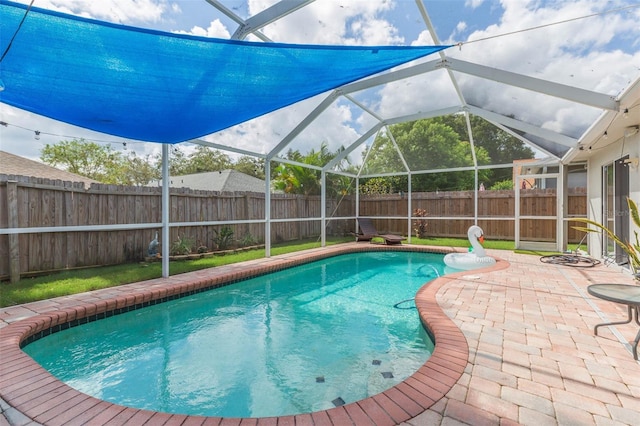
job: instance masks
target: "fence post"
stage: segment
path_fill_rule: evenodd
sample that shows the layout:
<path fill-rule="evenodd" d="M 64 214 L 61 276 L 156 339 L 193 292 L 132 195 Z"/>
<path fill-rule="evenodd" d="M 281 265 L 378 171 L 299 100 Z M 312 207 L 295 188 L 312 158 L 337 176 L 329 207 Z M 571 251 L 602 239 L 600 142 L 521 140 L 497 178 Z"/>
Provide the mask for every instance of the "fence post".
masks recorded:
<path fill-rule="evenodd" d="M 9 267 L 10 283 L 17 283 L 20 279 L 20 261 L 19 234 L 8 234 L 9 248 Z M 8 228 L 18 228 L 18 212 L 17 181 L 7 181 L 7 202 L 8 224 Z"/>
<path fill-rule="evenodd" d="M 65 226 L 71 226 L 76 225 L 75 216 L 74 193 L 73 189 L 69 192 L 65 192 L 64 196 L 65 222 Z M 77 258 L 75 251 L 75 235 L 71 232 L 66 232 L 66 259 L 65 264 L 66 268 L 76 266 L 75 262 Z M 70 259 L 74 259 L 74 264 L 70 264 Z"/>
<path fill-rule="evenodd" d="M 288 216 L 288 218 L 295 217 L 299 218 L 302 217 L 302 213 L 304 210 L 304 202 L 303 197 L 306 198 L 306 195 L 301 197 L 296 197 L 296 212 L 292 215 Z M 304 232 L 303 223 L 299 221 L 297 224 L 297 238 L 300 239 L 307 237 L 307 233 Z"/>

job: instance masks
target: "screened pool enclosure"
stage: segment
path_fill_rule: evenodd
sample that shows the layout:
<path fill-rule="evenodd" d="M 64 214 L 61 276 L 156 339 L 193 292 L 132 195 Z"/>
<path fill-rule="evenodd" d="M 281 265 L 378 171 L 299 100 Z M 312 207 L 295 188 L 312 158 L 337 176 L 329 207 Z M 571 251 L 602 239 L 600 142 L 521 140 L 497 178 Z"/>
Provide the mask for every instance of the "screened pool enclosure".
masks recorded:
<path fill-rule="evenodd" d="M 359 23 L 367 13 L 329 0 L 290 0 L 276 2 L 257 12 L 219 0 L 204 0 L 211 20 L 218 19 L 234 31 L 227 39 L 188 35 L 99 21 L 2 0 L 0 4 L 1 102 L 12 107 L 127 140 L 161 143 L 163 159 L 162 222 L 95 226 L 92 230 L 162 229 L 161 241 L 169 241 L 169 228 L 181 226 L 215 226 L 235 223 L 211 218 L 189 224 L 170 222 L 168 158 L 172 144 L 201 145 L 239 156 L 246 155 L 265 161 L 265 216 L 251 222 L 264 224 L 266 255 L 270 256 L 273 222 L 315 221 L 321 224 L 320 242 L 325 243 L 327 224 L 335 220 L 355 222 L 360 213 L 360 185 L 371 178 L 401 176 L 407 187 L 396 193 L 403 199 L 405 216 L 390 212 L 375 218 L 406 223 L 410 242 L 416 182 L 449 173 L 466 172 L 474 189 L 472 222 L 478 223 L 478 193 L 483 186 L 483 171 L 508 170 L 513 180 L 516 199 L 514 215 L 482 216 L 482 221 L 505 220 L 514 222 L 516 246 L 565 248 L 569 214 L 565 207 L 571 174 L 585 168 L 584 148 L 596 142 L 599 134 L 623 134 L 629 110 L 627 94 L 637 91 L 638 75 L 621 65 L 620 76 L 609 75 L 597 55 L 572 70 L 556 69 L 541 52 L 545 47 L 528 41 L 533 31 L 545 38 L 559 37 L 558 28 L 579 28 L 595 21 L 604 25 L 613 14 L 606 11 L 534 28 L 523 23 L 521 30 L 494 36 L 479 31 L 458 42 L 439 31 L 439 20 L 446 17 L 439 2 L 418 0 L 397 5 L 423 29 L 411 44 L 397 37 L 395 44 L 365 45 L 350 37 L 337 44 L 326 21 L 315 19 L 319 11 L 349 14 L 346 22 Z M 271 179 L 275 163 L 312 169 L 321 174 L 321 215 L 286 219 L 270 217 Z M 439 117 L 457 117 L 461 136 L 454 155 L 438 156 L 429 154 L 432 145 L 451 143 L 434 135 L 405 143 L 412 135 L 410 129 L 400 135 L 403 124 Z M 353 205 L 352 214 L 341 216 L 327 206 L 327 175 L 349 178 Z M 481 142 L 488 125 L 497 134 L 521 144 L 533 155 L 503 154 L 498 163 L 487 157 Z M 519 201 L 527 185 L 556 190 L 555 210 L 539 218 Z M 544 243 L 520 240 L 520 225 L 524 221 L 550 221 L 555 228 L 555 241 Z M 289 152 L 317 152 L 325 146 L 337 154 L 319 166 L 292 159 Z M 75 232 L 88 227 L 8 228 L 2 233 L 10 235 L 38 232 Z M 520 46 L 521 62 L 506 62 L 499 53 L 511 44 Z M 168 244 L 163 244 L 163 275 L 168 277 Z M 327 32 L 326 43 L 309 43 L 321 31 Z M 299 29 L 291 39 L 282 38 L 283 28 Z M 435 221 L 458 220 L 447 215 L 430 217 Z"/>

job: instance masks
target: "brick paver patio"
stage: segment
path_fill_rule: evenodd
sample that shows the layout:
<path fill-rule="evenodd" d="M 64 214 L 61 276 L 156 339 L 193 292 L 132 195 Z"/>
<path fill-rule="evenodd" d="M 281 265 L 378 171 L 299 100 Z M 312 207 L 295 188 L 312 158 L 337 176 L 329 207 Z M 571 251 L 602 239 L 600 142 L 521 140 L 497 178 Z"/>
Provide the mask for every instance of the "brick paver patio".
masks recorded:
<path fill-rule="evenodd" d="M 640 362 L 633 360 L 630 347 L 638 329 L 633 323 L 599 329 L 599 337 L 593 334 L 594 324 L 626 318 L 626 307 L 588 296 L 586 289 L 592 283 L 633 283 L 629 274 L 615 267 L 575 268 L 540 263 L 539 257 L 489 250 L 489 254 L 501 259 L 493 270 L 464 272 L 440 278 L 420 290 L 415 300 L 423 318 L 436 336 L 436 350 L 428 362 L 406 381 L 383 393 L 359 402 L 308 415 L 263 419 L 226 419 L 162 414 L 116 406 L 84 395 L 57 381 L 33 362 L 17 347 L 20 340 L 56 324 L 172 295 L 247 276 L 252 269 L 273 270 L 301 262 L 306 258 L 349 250 L 390 249 L 365 243 L 355 243 L 264 259 L 104 290 L 8 308 L 0 309 L 0 425 L 53 424 L 168 424 L 297 424 L 452 425 L 456 424 L 489 425 L 519 424 L 542 425 L 640 425 Z M 413 249 L 405 244 L 401 249 Z"/>

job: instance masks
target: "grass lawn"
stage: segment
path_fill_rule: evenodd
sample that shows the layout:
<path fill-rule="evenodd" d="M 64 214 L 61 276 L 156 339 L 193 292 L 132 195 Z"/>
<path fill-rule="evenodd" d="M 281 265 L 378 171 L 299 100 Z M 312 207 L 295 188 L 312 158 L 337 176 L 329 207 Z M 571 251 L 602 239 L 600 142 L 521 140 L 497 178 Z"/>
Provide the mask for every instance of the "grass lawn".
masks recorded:
<path fill-rule="evenodd" d="M 33 278 L 23 278 L 20 282 L 13 284 L 4 283 L 0 284 L 0 307 L 4 307 L 105 288 L 162 277 L 162 266 L 160 262 L 144 263 L 136 263 L 65 271 L 45 276 Z M 170 271 L 171 275 L 256 259 L 263 258 L 265 254 L 264 248 L 250 251 L 192 260 L 174 261 L 170 263 Z M 292 242 L 272 245 L 271 255 L 283 254 L 320 247 L 319 240 Z M 438 238 L 428 238 L 424 239 L 412 238 L 412 244 L 454 247 L 469 247 L 468 239 Z M 514 241 L 494 241 L 486 240 L 483 246 L 490 249 L 514 250 Z M 343 238 L 327 238 L 327 245 L 353 241 L 353 236 Z M 537 255 L 549 254 L 536 252 L 522 252 Z"/>
<path fill-rule="evenodd" d="M 4 283 L 0 284 L 0 307 L 4 307 L 62 296 L 74 294 L 162 277 L 162 267 L 161 262 L 141 262 L 117 265 L 64 271 L 50 275 L 31 278 L 24 278 L 15 284 Z M 176 275 L 182 273 L 261 258 L 265 257 L 265 249 L 257 249 L 223 256 L 215 256 L 194 260 L 172 261 L 170 265 L 170 275 Z M 320 247 L 320 241 L 306 241 L 272 245 L 271 254 L 276 255 Z M 327 245 L 353 241 L 352 237 L 346 238 L 327 238 Z"/>

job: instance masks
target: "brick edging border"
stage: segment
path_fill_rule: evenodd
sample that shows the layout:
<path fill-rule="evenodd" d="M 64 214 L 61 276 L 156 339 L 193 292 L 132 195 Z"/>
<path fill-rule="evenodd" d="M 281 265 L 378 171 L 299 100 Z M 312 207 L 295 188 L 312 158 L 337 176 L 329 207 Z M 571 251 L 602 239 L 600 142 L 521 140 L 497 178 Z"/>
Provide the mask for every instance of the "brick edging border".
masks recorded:
<path fill-rule="evenodd" d="M 176 421 L 180 425 L 183 421 L 200 419 L 206 424 L 264 424 L 343 424 L 348 421 L 357 424 L 399 424 L 421 414 L 443 397 L 459 379 L 467 364 L 469 349 L 463 333 L 438 305 L 436 295 L 439 289 L 458 276 L 470 273 L 466 271 L 437 278 L 417 291 L 415 299 L 420 318 L 435 340 L 435 348 L 430 358 L 412 375 L 388 390 L 365 399 L 327 410 L 290 416 L 244 419 L 192 416 L 154 412 L 112 404 L 84 394 L 59 381 L 20 349 L 27 343 L 56 331 L 130 310 L 140 308 L 312 261 L 347 253 L 370 251 L 416 251 L 446 253 L 453 251 L 439 247 L 411 246 L 382 246 L 358 244 L 343 247 L 335 246 L 314 253 L 285 257 L 265 265 L 257 265 L 240 270 L 236 267 L 219 274 L 223 267 L 209 269 L 210 277 L 203 278 L 202 273 L 182 274 L 164 279 L 148 280 L 149 288 L 91 303 L 81 303 L 76 306 L 42 314 L 18 321 L 0 329 L 0 397 L 9 405 L 37 423 L 50 425 L 65 424 L 82 419 L 97 425 L 109 425 L 113 424 Z M 484 273 L 509 267 L 508 261 L 499 260 L 493 267 L 473 271 Z"/>

